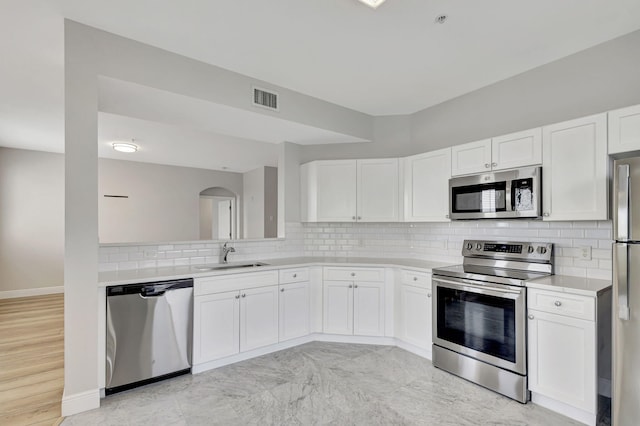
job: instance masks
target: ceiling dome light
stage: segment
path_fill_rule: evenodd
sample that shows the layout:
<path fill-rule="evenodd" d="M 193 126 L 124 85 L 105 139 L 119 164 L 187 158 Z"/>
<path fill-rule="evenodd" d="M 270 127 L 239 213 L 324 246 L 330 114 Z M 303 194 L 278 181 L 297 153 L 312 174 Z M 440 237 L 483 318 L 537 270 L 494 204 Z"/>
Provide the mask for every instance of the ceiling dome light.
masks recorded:
<path fill-rule="evenodd" d="M 385 0 L 359 0 L 363 3 L 375 9 L 382 4 Z"/>
<path fill-rule="evenodd" d="M 137 151 L 138 150 L 138 146 L 137 145 L 132 143 L 118 142 L 113 142 L 112 145 L 113 149 L 120 152 L 127 153 L 132 153 Z"/>

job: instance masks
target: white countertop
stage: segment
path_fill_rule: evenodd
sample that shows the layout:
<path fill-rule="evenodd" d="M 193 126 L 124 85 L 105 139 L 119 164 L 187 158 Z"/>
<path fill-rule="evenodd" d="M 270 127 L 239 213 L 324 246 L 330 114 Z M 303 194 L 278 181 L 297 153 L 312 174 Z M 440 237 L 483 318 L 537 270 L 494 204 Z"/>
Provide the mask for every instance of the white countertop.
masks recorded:
<path fill-rule="evenodd" d="M 607 280 L 595 279 L 580 277 L 557 275 L 550 276 L 531 280 L 526 282 L 526 286 L 529 288 L 554 291 L 594 297 L 612 287 L 611 281 Z"/>
<path fill-rule="evenodd" d="M 269 265 L 256 267 L 207 271 L 199 271 L 194 267 L 198 265 L 185 266 L 150 268 L 103 272 L 99 273 L 98 286 L 103 287 L 152 281 L 157 281 L 186 278 L 193 278 L 263 271 L 292 267 L 315 266 L 336 266 L 369 267 L 399 267 L 429 272 L 434 268 L 451 265 L 447 263 L 410 259 L 346 257 L 342 258 L 318 257 L 299 257 L 295 258 L 263 259 L 258 261 Z M 232 262 L 228 265 L 248 263 L 248 262 Z"/>

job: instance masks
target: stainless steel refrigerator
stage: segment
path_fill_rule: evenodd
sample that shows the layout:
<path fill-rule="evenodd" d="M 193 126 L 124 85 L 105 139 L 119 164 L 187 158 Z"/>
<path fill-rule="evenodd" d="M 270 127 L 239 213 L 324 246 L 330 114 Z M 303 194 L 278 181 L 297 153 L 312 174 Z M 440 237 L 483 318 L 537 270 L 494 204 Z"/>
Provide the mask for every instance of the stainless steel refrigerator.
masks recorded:
<path fill-rule="evenodd" d="M 640 425 L 640 157 L 614 161 L 613 214 L 614 218 L 613 273 L 613 334 L 612 423 L 617 426 Z"/>

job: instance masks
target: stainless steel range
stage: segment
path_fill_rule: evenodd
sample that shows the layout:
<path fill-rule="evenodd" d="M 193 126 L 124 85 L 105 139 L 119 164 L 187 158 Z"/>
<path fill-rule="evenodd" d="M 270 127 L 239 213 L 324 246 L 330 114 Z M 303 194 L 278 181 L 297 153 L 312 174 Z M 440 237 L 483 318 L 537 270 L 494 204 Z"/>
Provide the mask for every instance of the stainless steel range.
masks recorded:
<path fill-rule="evenodd" d="M 526 290 L 524 281 L 553 274 L 553 243 L 504 242 L 465 240 L 462 248 L 463 264 L 433 269 L 433 316 L 433 365 L 524 403 L 528 402 L 526 350 Z"/>

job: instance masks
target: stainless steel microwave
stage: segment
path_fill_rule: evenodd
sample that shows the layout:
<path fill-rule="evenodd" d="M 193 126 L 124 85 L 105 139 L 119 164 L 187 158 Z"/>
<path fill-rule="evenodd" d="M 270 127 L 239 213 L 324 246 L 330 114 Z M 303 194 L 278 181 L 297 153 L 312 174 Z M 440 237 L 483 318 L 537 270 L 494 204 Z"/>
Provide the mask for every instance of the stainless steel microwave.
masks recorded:
<path fill-rule="evenodd" d="M 540 218 L 542 210 L 541 203 L 541 183 L 542 167 L 528 167 L 524 168 L 450 178 L 449 183 L 449 206 L 450 218 L 454 220 L 465 219 L 494 219 L 517 218 Z"/>

